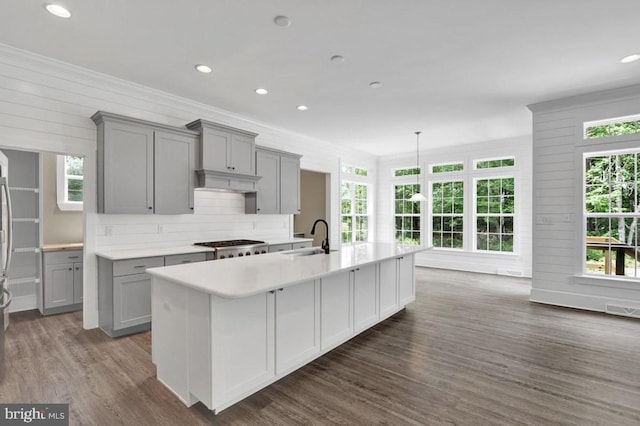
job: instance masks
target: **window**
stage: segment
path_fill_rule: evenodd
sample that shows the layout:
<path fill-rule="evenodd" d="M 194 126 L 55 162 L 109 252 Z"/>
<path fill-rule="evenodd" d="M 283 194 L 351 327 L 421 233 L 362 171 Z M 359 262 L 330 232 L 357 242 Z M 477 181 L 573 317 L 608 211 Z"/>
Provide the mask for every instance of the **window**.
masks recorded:
<path fill-rule="evenodd" d="M 368 174 L 368 169 L 364 168 L 355 167 L 348 164 L 342 164 L 341 171 L 346 174 L 353 174 L 358 176 L 362 176 L 366 177 Z"/>
<path fill-rule="evenodd" d="M 464 212 L 463 181 L 448 181 L 446 182 L 433 182 L 431 191 L 432 231 L 432 243 L 433 247 L 463 249 L 463 214 Z"/>
<path fill-rule="evenodd" d="M 638 219 L 640 215 L 640 151 L 634 150 L 625 152 L 589 154 L 585 155 L 584 182 L 584 205 L 586 245 L 585 272 L 590 274 L 613 275 L 640 278 L 640 251 L 638 245 Z"/>
<path fill-rule="evenodd" d="M 453 163 L 449 164 L 443 164 L 435 165 L 431 166 L 431 172 L 435 174 L 442 173 L 462 171 L 464 167 L 462 163 Z"/>
<path fill-rule="evenodd" d="M 414 193 L 420 191 L 420 185 L 415 184 L 396 184 L 394 193 L 395 195 L 395 239 L 397 243 L 419 245 L 421 241 L 420 237 L 421 233 L 421 227 L 420 202 L 413 202 L 409 200 Z"/>
<path fill-rule="evenodd" d="M 624 117 L 585 123 L 584 136 L 585 139 L 592 139 L 615 136 L 640 133 L 640 116 L 631 116 L 629 117 Z"/>
<path fill-rule="evenodd" d="M 364 242 L 368 241 L 369 234 L 368 230 L 369 220 L 369 206 L 368 185 L 354 182 L 343 181 L 341 189 L 341 237 L 342 243 L 347 244 L 357 242 Z"/>
<path fill-rule="evenodd" d="M 61 210 L 82 210 L 83 204 L 83 165 L 84 157 L 73 156 L 57 155 L 57 204 Z"/>
<path fill-rule="evenodd" d="M 478 169 L 496 168 L 509 167 L 513 167 L 515 164 L 515 157 L 509 157 L 507 158 L 494 159 L 484 160 L 480 160 L 475 163 L 475 168 Z"/>
<path fill-rule="evenodd" d="M 514 177 L 509 177 L 503 178 L 476 179 L 476 249 L 480 251 L 503 252 L 514 252 L 514 224 L 515 202 Z"/>
<path fill-rule="evenodd" d="M 414 168 L 416 167 L 412 168 L 408 168 L 394 169 L 393 172 L 395 177 L 418 175 L 420 174 L 420 168 Z"/>

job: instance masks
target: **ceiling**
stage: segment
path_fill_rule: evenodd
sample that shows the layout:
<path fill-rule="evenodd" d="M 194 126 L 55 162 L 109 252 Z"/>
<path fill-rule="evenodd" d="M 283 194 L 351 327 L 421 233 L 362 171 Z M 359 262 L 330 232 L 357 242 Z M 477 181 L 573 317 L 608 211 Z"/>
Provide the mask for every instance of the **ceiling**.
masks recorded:
<path fill-rule="evenodd" d="M 381 155 L 412 151 L 415 146 L 415 131 L 422 130 L 421 147 L 426 148 L 515 137 L 531 134 L 531 116 L 526 104 L 608 88 L 640 83 L 640 62 L 620 65 L 619 58 L 640 51 L 639 0 L 402 0 L 179 0 L 132 1 L 128 0 L 60 0 L 73 14 L 68 20 L 49 15 L 40 0 L 3 0 L 0 18 L 0 42 L 197 101 L 300 134 Z M 293 21 L 289 27 L 276 26 L 272 20 L 278 15 L 286 15 Z M 199 74 L 193 66 L 203 63 L 215 68 L 211 74 Z M 253 91 L 260 86 L 270 91 L 262 97 Z M 330 61 L 333 55 L 343 55 L 343 64 Z M 375 90 L 368 86 L 373 80 L 383 84 Z M 307 111 L 295 110 L 301 104 L 309 106 Z"/>

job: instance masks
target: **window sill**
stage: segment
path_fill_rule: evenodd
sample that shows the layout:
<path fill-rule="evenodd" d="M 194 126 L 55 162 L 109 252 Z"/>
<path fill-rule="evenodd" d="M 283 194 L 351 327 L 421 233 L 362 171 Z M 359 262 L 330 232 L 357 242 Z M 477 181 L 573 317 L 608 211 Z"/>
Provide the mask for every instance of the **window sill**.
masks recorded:
<path fill-rule="evenodd" d="M 58 208 L 62 211 L 82 211 L 83 209 L 83 203 L 81 202 L 72 203 L 70 202 L 57 202 Z"/>
<path fill-rule="evenodd" d="M 574 275 L 572 281 L 573 284 L 586 285 L 591 285 L 601 287 L 606 287 L 640 291 L 640 280 L 636 279 L 610 276 L 599 276 L 582 274 L 584 275 Z"/>

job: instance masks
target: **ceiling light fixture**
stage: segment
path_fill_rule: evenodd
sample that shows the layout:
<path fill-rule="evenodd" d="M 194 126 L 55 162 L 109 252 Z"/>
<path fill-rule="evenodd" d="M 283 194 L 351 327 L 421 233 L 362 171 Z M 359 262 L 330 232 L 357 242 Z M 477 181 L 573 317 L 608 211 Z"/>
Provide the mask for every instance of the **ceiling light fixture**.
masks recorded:
<path fill-rule="evenodd" d="M 273 21 L 274 21 L 275 24 L 282 27 L 286 27 L 290 26 L 292 21 L 287 16 L 279 15 L 281 16 L 276 16 Z"/>
<path fill-rule="evenodd" d="M 335 63 L 343 63 L 345 59 L 344 58 L 343 56 L 339 55 L 335 55 L 331 57 L 330 60 Z"/>
<path fill-rule="evenodd" d="M 206 65 L 202 64 L 199 64 L 195 66 L 195 68 L 196 70 L 202 73 L 210 73 L 212 72 L 212 68 Z"/>
<path fill-rule="evenodd" d="M 416 167 L 417 171 L 416 178 L 417 192 L 412 195 L 409 201 L 415 202 L 419 202 L 426 201 L 426 199 L 424 195 L 420 193 L 419 188 L 420 187 L 419 178 L 421 173 L 419 157 L 419 135 L 421 134 L 420 130 L 415 132 L 417 138 L 416 147 L 417 145 L 416 152 L 417 152 L 416 159 L 417 163 Z"/>
<path fill-rule="evenodd" d="M 382 87 L 382 83 L 377 81 L 374 81 L 369 84 L 370 87 L 374 89 L 378 89 L 378 88 Z"/>
<path fill-rule="evenodd" d="M 264 95 L 268 94 L 268 90 L 263 88 L 257 88 L 256 90 L 255 88 L 255 93 L 259 94 L 260 95 Z"/>
<path fill-rule="evenodd" d="M 305 105 L 299 105 L 295 108 L 297 108 L 297 110 L 301 111 L 305 111 L 309 108 Z"/>
<path fill-rule="evenodd" d="M 46 4 L 44 5 L 47 11 L 54 15 L 58 17 L 64 18 L 68 18 L 72 15 L 71 14 L 66 8 L 60 5 L 56 4 Z"/>
<path fill-rule="evenodd" d="M 636 53 L 636 54 L 629 55 L 624 57 L 620 60 L 620 62 L 625 64 L 627 63 L 631 63 L 640 60 L 640 54 Z"/>

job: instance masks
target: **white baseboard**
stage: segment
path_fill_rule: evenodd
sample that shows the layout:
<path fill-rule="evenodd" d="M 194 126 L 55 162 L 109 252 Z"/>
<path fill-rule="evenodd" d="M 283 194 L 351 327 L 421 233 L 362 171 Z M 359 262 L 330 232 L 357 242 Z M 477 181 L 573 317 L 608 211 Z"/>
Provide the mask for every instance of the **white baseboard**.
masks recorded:
<path fill-rule="evenodd" d="M 618 305 L 632 307 L 640 309 L 640 301 L 636 302 L 622 299 L 613 298 L 598 296 L 593 296 L 576 293 L 565 292 L 533 288 L 530 293 L 530 301 L 534 302 L 559 306 L 573 308 L 602 312 L 606 312 L 606 305 Z"/>
<path fill-rule="evenodd" d="M 28 295 L 15 297 L 14 296 L 9 307 L 9 312 L 11 313 L 29 310 L 36 309 L 37 307 L 36 294 L 32 295 Z"/>

